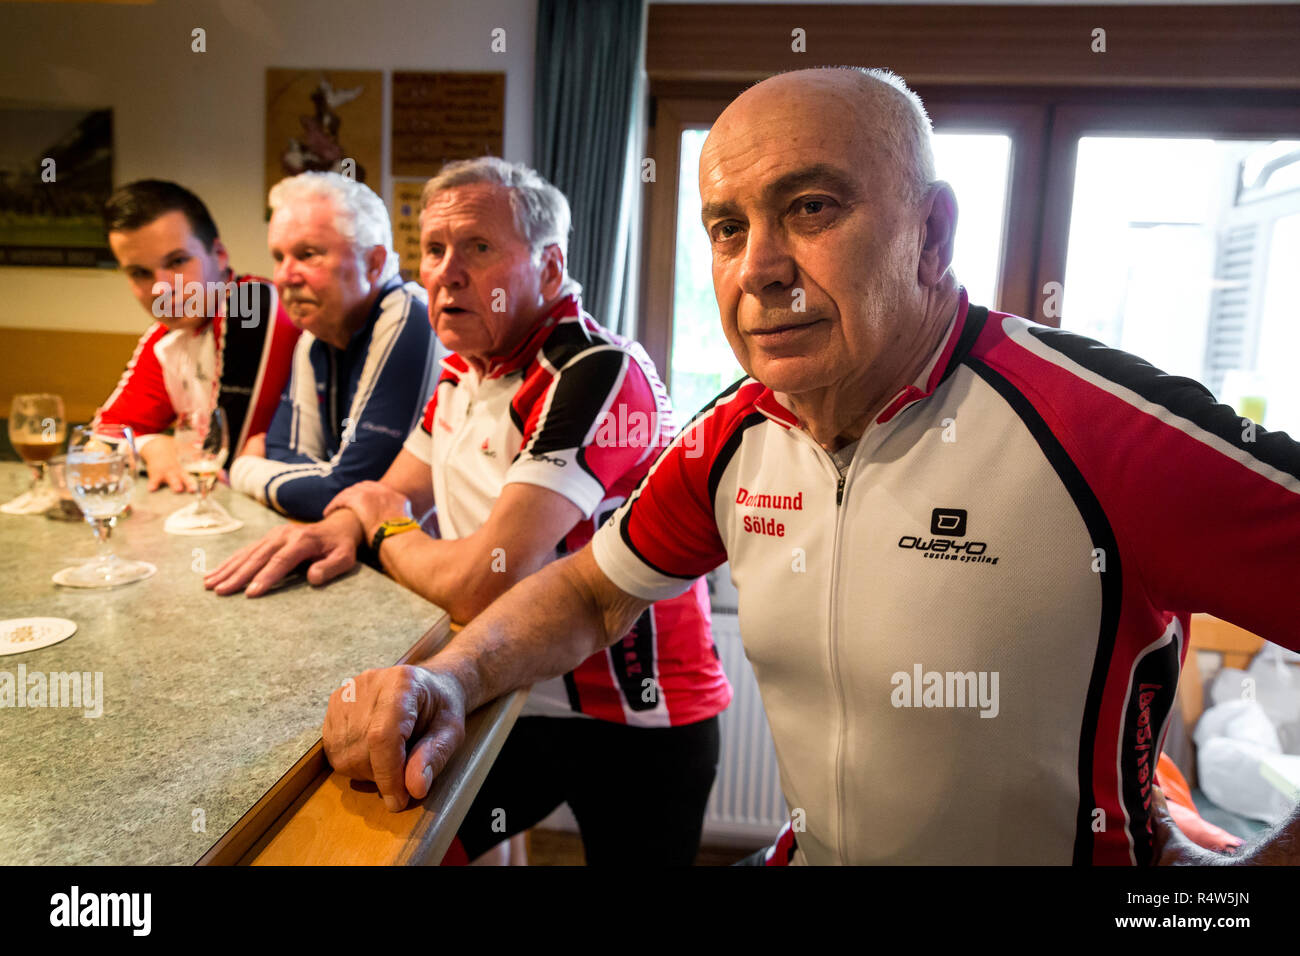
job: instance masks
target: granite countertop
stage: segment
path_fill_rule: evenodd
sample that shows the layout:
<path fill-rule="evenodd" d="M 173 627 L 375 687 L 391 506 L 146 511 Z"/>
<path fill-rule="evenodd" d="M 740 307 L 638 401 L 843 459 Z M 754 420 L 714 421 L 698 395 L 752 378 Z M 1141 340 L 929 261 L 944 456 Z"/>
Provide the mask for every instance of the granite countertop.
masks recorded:
<path fill-rule="evenodd" d="M 52 583 L 52 573 L 96 554 L 88 524 L 0 513 L 0 619 L 40 616 L 70 618 L 79 628 L 71 638 L 50 647 L 0 658 L 0 673 L 71 672 L 102 674 L 102 716 L 86 717 L 82 707 L 0 707 L 0 864 L 192 864 L 264 794 L 318 738 L 328 696 L 344 679 L 370 667 L 389 666 L 443 616 L 438 608 L 364 565 L 322 589 L 299 584 L 258 599 L 216 596 L 202 587 L 202 572 L 285 519 L 221 485 L 214 497 L 245 525 L 233 534 L 183 538 L 162 532 L 165 516 L 193 499 L 166 491 L 146 493 L 140 481 L 132 516 L 120 520 L 112 538 L 118 555 L 151 561 L 159 571 L 147 580 L 104 591 L 63 588 Z M 19 464 L 0 463 L 0 502 L 25 490 L 29 472 Z"/>

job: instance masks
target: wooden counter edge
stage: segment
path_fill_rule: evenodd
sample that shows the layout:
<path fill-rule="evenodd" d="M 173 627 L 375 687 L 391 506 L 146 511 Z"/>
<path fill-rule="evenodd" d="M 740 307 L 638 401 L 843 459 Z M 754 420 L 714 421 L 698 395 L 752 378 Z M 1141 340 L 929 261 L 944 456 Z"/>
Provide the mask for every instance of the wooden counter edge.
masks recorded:
<path fill-rule="evenodd" d="M 352 780 L 336 772 L 328 774 L 302 796 L 250 850 L 240 862 L 255 865 L 439 865 L 527 698 L 527 691 L 517 691 L 491 702 L 467 717 L 465 739 L 424 800 L 400 813 L 389 813 L 371 783 Z"/>
<path fill-rule="evenodd" d="M 302 796 L 328 778 L 332 772 L 325 758 L 322 740 L 318 741 L 197 861 L 195 865 L 233 865 L 239 863 L 267 833 L 281 825 Z M 449 615 L 440 611 L 440 616 L 396 663 L 400 665 L 429 656 L 447 640 L 451 632 Z"/>

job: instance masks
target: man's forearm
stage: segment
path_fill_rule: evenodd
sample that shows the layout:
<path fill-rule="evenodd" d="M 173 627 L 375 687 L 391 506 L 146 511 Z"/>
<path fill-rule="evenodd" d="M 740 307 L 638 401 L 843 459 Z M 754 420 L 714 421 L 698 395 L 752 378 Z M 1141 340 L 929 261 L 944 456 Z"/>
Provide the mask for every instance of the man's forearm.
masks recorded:
<path fill-rule="evenodd" d="M 421 664 L 425 669 L 454 676 L 465 690 L 467 713 L 512 690 L 567 673 L 592 654 L 608 646 L 622 631 L 609 638 L 606 614 L 572 566 L 580 554 L 554 563 L 516 585 L 479 615 L 439 653 Z"/>
<path fill-rule="evenodd" d="M 383 567 L 396 581 L 449 613 L 453 620 L 462 623 L 470 621 L 519 581 L 538 570 L 540 566 L 514 561 L 507 568 L 493 569 L 491 556 L 484 556 L 474 539 L 447 540 L 434 538 L 422 533 L 414 532 L 385 539 L 378 553 Z"/>
<path fill-rule="evenodd" d="M 380 561 L 386 571 L 400 584 L 447 611 L 454 620 L 463 622 L 471 618 L 458 614 L 459 609 L 451 606 L 459 592 L 457 546 L 460 542 L 435 539 L 419 531 L 387 538 L 382 542 L 379 552 Z"/>

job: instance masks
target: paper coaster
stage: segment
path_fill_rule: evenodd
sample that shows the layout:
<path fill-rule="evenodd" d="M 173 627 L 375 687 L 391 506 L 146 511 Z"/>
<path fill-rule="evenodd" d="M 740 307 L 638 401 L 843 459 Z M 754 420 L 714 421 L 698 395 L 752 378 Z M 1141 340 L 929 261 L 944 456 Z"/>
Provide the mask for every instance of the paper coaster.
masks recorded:
<path fill-rule="evenodd" d="M 175 512 L 167 518 L 164 524 L 164 531 L 169 534 L 181 536 L 198 536 L 222 534 L 237 530 L 243 526 L 243 521 L 233 518 L 220 524 L 208 527 L 194 527 L 187 524 L 191 517 L 183 512 Z"/>
<path fill-rule="evenodd" d="M 69 580 L 69 576 L 76 571 L 76 567 L 65 568 L 55 573 L 52 577 L 53 581 L 61 586 L 102 590 L 112 587 L 117 587 L 143 580 L 153 576 L 157 570 L 156 566 L 148 562 L 138 561 L 137 563 L 144 566 L 147 570 L 146 574 L 130 581 L 108 586 L 102 585 L 88 585 L 76 583 Z"/>
<path fill-rule="evenodd" d="M 46 495 L 36 495 L 28 491 L 9 501 L 0 506 L 0 512 L 11 514 L 42 514 L 54 504 L 58 503 L 58 496 Z"/>
<path fill-rule="evenodd" d="M 48 617 L 32 617 L 0 621 L 0 656 L 19 654 L 53 645 L 70 637 L 77 629 L 76 623 L 68 619 Z"/>

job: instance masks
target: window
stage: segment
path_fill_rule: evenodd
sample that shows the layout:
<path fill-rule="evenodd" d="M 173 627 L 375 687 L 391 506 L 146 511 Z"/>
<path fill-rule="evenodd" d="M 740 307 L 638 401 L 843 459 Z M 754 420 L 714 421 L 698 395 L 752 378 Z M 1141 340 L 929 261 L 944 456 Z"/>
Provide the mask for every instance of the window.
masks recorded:
<path fill-rule="evenodd" d="M 1060 326 L 1143 357 L 1166 372 L 1200 380 L 1241 415 L 1269 428 L 1300 434 L 1300 386 L 1281 362 L 1300 345 L 1300 310 L 1282 288 L 1283 279 L 1300 259 L 1300 142 L 1201 138 L 1085 136 L 1078 143 Z"/>

